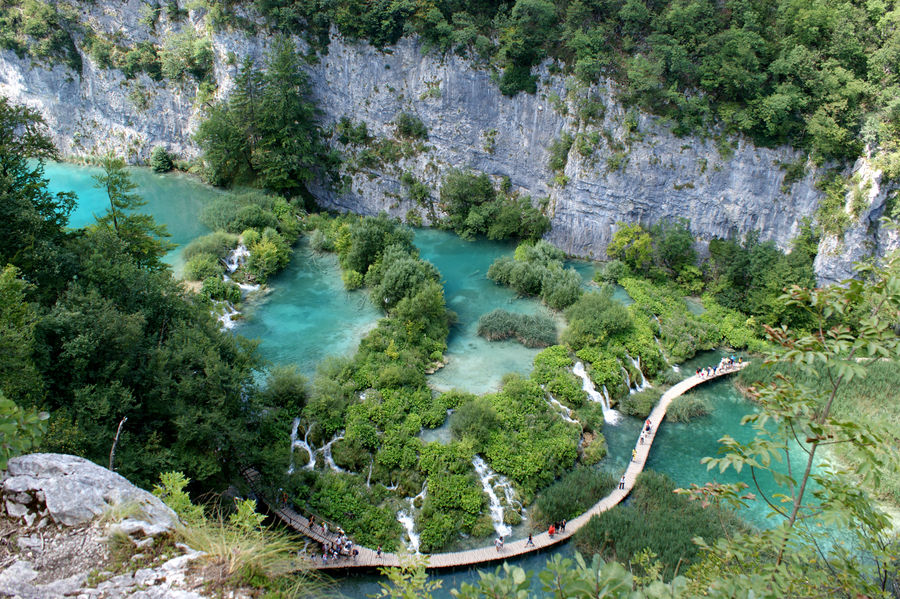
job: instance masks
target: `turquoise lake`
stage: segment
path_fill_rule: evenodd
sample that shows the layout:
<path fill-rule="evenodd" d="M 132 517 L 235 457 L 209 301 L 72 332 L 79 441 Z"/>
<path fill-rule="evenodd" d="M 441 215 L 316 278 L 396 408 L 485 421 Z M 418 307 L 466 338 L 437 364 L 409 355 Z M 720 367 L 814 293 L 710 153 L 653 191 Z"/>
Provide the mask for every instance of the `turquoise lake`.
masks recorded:
<path fill-rule="evenodd" d="M 363 291 L 347 292 L 343 287 L 335 256 L 314 254 L 301 240 L 289 267 L 272 280 L 270 293 L 244 307 L 244 320 L 234 329 L 237 334 L 260 339 L 262 355 L 275 364 L 295 363 L 309 375 L 326 356 L 349 354 L 381 315 Z M 435 389 L 456 387 L 480 393 L 494 389 L 505 372 L 528 373 L 536 351 L 512 342 L 488 343 L 474 334 L 479 316 L 496 308 L 526 313 L 551 313 L 536 300 L 517 298 L 513 292 L 486 279 L 487 268 L 497 257 L 513 254 L 513 243 L 484 241 L 466 242 L 442 230 L 418 229 L 414 239 L 423 256 L 441 271 L 448 307 L 459 315 L 448 340 L 449 364 L 430 378 Z M 647 466 L 670 476 L 681 486 L 714 482 L 750 481 L 748 474 L 710 472 L 699 461 L 718 452 L 718 440 L 725 432 L 743 441 L 753 435 L 749 427 L 740 426 L 740 419 L 755 408 L 726 379 L 701 386 L 695 393 L 707 395 L 713 402 L 714 413 L 687 424 L 666 422 L 659 432 Z M 197 219 L 204 204 L 222 193 L 183 175 L 156 175 L 148 169 L 132 169 L 138 192 L 148 202 L 144 209 L 168 226 L 173 241 L 181 245 L 209 231 Z M 76 191 L 80 200 L 70 222 L 73 227 L 88 225 L 106 208 L 106 197 L 94 187 L 91 177 L 98 169 L 62 164 L 47 164 L 46 173 L 53 191 Z M 611 454 L 600 467 L 621 472 L 636 441 L 641 421 L 627 417 L 617 425 L 604 427 Z M 352 577 L 342 580 L 341 591 L 351 596 L 363 596 L 376 590 L 374 577 Z M 448 589 L 478 577 L 472 569 L 439 575 L 445 587 L 438 597 L 449 597 Z M 527 569 L 540 569 L 550 554 L 571 554 L 571 545 L 565 545 L 553 552 L 530 556 L 517 562 Z M 716 364 L 721 354 L 711 351 L 682 366 L 686 375 L 699 366 Z M 741 514 L 757 526 L 766 526 L 762 500 Z M 572 263 L 588 283 L 594 268 L 590 263 L 579 261 Z M 620 288 L 615 295 L 623 303 L 631 300 Z M 177 266 L 179 249 L 168 257 Z M 763 481 L 769 491 L 772 481 Z"/>

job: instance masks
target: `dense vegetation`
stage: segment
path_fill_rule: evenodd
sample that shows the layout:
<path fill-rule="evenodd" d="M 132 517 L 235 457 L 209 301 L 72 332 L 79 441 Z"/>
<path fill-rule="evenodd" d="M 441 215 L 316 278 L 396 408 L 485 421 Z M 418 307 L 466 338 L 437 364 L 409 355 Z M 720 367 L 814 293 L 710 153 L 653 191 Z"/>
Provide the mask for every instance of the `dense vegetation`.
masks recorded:
<path fill-rule="evenodd" d="M 610 473 L 591 468 L 579 467 L 567 473 L 539 494 L 535 503 L 536 511 L 533 517 L 533 521 L 538 529 L 547 528 L 550 524 L 559 522 L 564 519 L 569 520 L 583 513 L 616 487 L 617 479 Z"/>
<path fill-rule="evenodd" d="M 332 24 L 347 38 L 368 40 L 379 48 L 394 43 L 408 31 L 419 32 L 426 45 L 439 51 L 466 54 L 503 69 L 497 82 L 504 93 L 535 92 L 537 80 L 531 69 L 547 56 L 555 58 L 582 84 L 592 84 L 610 76 L 620 84 L 622 99 L 674 120 L 676 133 L 707 132 L 717 123 L 726 131 L 747 134 L 760 144 L 794 143 L 822 157 L 854 158 L 866 143 L 884 144 L 889 150 L 896 145 L 897 116 L 890 107 L 900 85 L 894 64 L 898 39 L 893 26 L 899 10 L 890 3 L 874 5 L 856 1 L 833 2 L 780 0 L 774 3 L 700 0 L 649 2 L 639 0 L 569 1 L 526 0 L 468 3 L 432 3 L 389 0 L 377 3 L 343 0 L 323 6 L 286 0 L 259 0 L 253 4 L 274 28 L 303 35 L 324 47 Z M 237 0 L 208 4 L 214 25 L 239 25 L 241 19 L 232 13 Z"/>
<path fill-rule="evenodd" d="M 722 536 L 729 536 L 745 527 L 731 510 L 718 507 L 704 507 L 682 495 L 675 494 L 675 485 L 667 476 L 651 471 L 645 471 L 639 475 L 628 505 L 623 505 L 595 516 L 575 536 L 576 547 L 585 554 L 599 554 L 605 559 L 616 559 L 637 566 L 638 556 L 648 550 L 653 553 L 653 561 L 658 561 L 662 567 L 660 574 L 667 580 L 703 558 L 702 550 L 692 541 L 696 536 L 711 541 Z"/>
<path fill-rule="evenodd" d="M 504 340 L 513 337 L 527 347 L 546 347 L 557 342 L 557 334 L 555 321 L 551 318 L 546 316 L 515 313 L 497 309 L 481 316 L 478 322 L 478 335 L 491 341 Z"/>
<path fill-rule="evenodd" d="M 484 173 L 478 175 L 452 168 L 444 177 L 440 191 L 440 205 L 448 215 L 444 225 L 466 239 L 471 239 L 478 235 L 483 235 L 491 239 L 521 238 L 526 239 L 538 239 L 550 228 L 550 222 L 548 217 L 532 205 L 530 196 L 521 197 L 505 188 L 498 194 L 490 178 Z"/>
<path fill-rule="evenodd" d="M 309 97 L 309 85 L 295 47 L 284 38 L 275 42 L 262 70 L 248 58 L 243 64 L 228 99 L 210 107 L 196 134 L 196 139 L 204 153 L 205 177 L 211 184 L 228 186 L 237 184 L 254 185 L 285 196 L 295 195 L 305 190 L 306 184 L 328 167 L 334 159 L 325 148 L 315 118 L 315 108 Z"/>
<path fill-rule="evenodd" d="M 0 329 L 3 339 L 3 391 L 18 405 L 43 409 L 51 414 L 41 449 L 81 455 L 106 465 L 118 424 L 127 416 L 116 451 L 116 469 L 137 484 L 149 486 L 162 471 L 175 468 L 189 472 L 204 490 L 232 479 L 239 454 L 248 457 L 267 446 L 273 438 L 258 435 L 261 429 L 284 418 L 279 405 L 262 406 L 252 372 L 260 365 L 251 343 L 221 333 L 203 301 L 184 292 L 160 258 L 169 245 L 157 236 L 162 231 L 149 217 L 130 211 L 141 202 L 120 162 L 110 157 L 97 181 L 108 195 L 111 204 L 95 225 L 71 232 L 65 227 L 74 202 L 70 194 L 49 194 L 41 160 L 56 156 L 40 117 L 32 110 L 13 106 L 0 98 L 0 167 L 4 214 L 0 261 L 8 266 L 2 279 L 5 318 L 14 318 L 15 325 Z"/>
<path fill-rule="evenodd" d="M 513 258 L 506 256 L 497 259 L 490 267 L 487 277 L 499 284 L 510 286 L 520 294 L 527 296 L 539 296 L 550 308 L 563 309 L 576 301 L 582 293 L 581 285 L 582 281 L 581 276 L 572 268 L 564 268 L 565 253 L 541 239 L 536 242 L 523 242 L 517 247 Z"/>

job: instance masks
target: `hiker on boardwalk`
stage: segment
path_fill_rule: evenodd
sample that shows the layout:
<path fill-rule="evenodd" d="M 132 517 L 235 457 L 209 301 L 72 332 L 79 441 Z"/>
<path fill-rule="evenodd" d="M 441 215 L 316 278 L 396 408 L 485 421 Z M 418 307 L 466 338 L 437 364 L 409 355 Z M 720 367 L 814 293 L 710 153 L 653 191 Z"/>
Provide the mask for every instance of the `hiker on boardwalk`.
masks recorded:
<path fill-rule="evenodd" d="M 534 545 L 533 538 L 531 533 L 529 533 L 528 538 L 525 545 L 527 547 L 534 547 Z"/>
<path fill-rule="evenodd" d="M 625 484 L 626 478 L 625 474 L 623 474 L 619 482 L 618 487 L 619 489 L 623 489 L 625 488 Z"/>
<path fill-rule="evenodd" d="M 551 524 L 548 531 L 550 538 L 553 538 L 556 533 L 556 528 L 554 524 Z"/>
<path fill-rule="evenodd" d="M 380 545 L 378 545 L 376 552 L 376 557 L 380 559 L 382 555 L 382 546 Z"/>
<path fill-rule="evenodd" d="M 637 461 L 637 451 L 638 450 L 634 449 L 632 451 L 632 461 Z"/>
<path fill-rule="evenodd" d="M 563 519 L 561 522 L 560 528 L 560 532 L 565 532 L 566 526 L 566 519 Z"/>

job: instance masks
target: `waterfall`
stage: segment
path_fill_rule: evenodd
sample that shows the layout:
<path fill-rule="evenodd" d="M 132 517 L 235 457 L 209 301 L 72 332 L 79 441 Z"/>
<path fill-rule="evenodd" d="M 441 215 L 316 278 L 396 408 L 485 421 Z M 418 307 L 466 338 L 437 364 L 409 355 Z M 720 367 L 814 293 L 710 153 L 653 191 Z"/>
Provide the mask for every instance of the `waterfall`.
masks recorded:
<path fill-rule="evenodd" d="M 228 255 L 225 260 L 225 267 L 228 273 L 234 273 L 246 260 L 249 257 L 250 253 L 247 247 L 241 243 L 233 250 Z"/>
<path fill-rule="evenodd" d="M 427 483 L 424 484 L 420 493 L 413 497 L 405 498 L 409 505 L 409 510 L 403 509 L 399 510 L 397 514 L 397 519 L 405 529 L 408 537 L 407 549 L 415 553 L 419 553 L 420 543 L 420 536 L 415 530 L 415 520 L 413 515 L 416 510 L 416 502 L 421 499 L 423 503 L 427 493 Z"/>
<path fill-rule="evenodd" d="M 241 313 L 229 302 L 216 302 L 217 304 L 221 304 L 223 307 L 223 313 L 216 319 L 220 322 L 223 329 L 228 330 L 234 328 L 235 324 L 234 317 Z"/>
<path fill-rule="evenodd" d="M 407 548 L 414 553 L 419 553 L 420 541 L 420 535 L 415 530 L 415 522 L 412 515 L 404 509 L 402 509 L 397 512 L 397 519 L 406 531 L 408 538 Z M 407 499 L 410 503 L 410 512 L 412 509 L 412 499 Z"/>
<path fill-rule="evenodd" d="M 603 394 L 597 392 L 593 383 L 588 376 L 582 362 L 578 361 L 573 368 L 573 373 L 582 379 L 583 383 L 583 390 L 587 393 L 590 400 L 601 404 L 605 421 L 609 424 L 617 424 L 621 419 L 621 414 L 616 410 L 610 407 L 609 395 L 605 387 Z"/>
<path fill-rule="evenodd" d="M 322 452 L 325 463 L 334 471 L 340 473 L 347 472 L 335 464 L 332 455 L 332 445 L 337 441 L 343 439 L 343 431 L 341 431 L 318 451 Z"/>
<path fill-rule="evenodd" d="M 315 453 L 310 446 L 307 441 L 309 430 L 307 429 L 302 441 L 298 439 L 298 431 L 300 418 L 295 418 L 292 425 L 292 429 L 290 437 L 290 465 L 287 473 L 291 474 L 295 471 L 294 460 L 294 448 L 302 448 L 306 450 L 309 456 L 309 462 L 302 468 L 309 470 L 313 470 L 315 466 Z"/>
<path fill-rule="evenodd" d="M 653 337 L 659 349 L 660 353 L 668 367 L 669 365 L 674 372 L 679 373 L 681 368 L 676 364 L 672 364 L 667 357 L 665 352 L 658 337 Z"/>
<path fill-rule="evenodd" d="M 504 477 L 494 472 L 479 455 L 475 455 L 472 463 L 481 482 L 483 490 L 489 497 L 489 510 L 491 519 L 498 536 L 503 537 L 509 536 L 512 532 L 511 527 L 504 523 L 504 507 L 497 494 L 498 488 L 503 494 L 508 507 L 517 502 L 521 510 L 521 502 L 516 501 L 515 492 L 510 482 Z"/>
<path fill-rule="evenodd" d="M 552 406 L 556 408 L 561 418 L 565 421 L 570 423 L 579 424 L 578 421 L 574 420 L 571 416 L 571 409 L 564 405 L 560 402 L 551 396 L 549 396 L 549 402 Z"/>
<path fill-rule="evenodd" d="M 629 393 L 636 393 L 652 387 L 652 386 L 643 374 L 641 367 L 640 356 L 633 358 L 626 352 L 625 355 L 630 361 L 636 370 L 640 378 L 640 384 L 636 379 L 633 388 L 631 387 L 630 380 L 628 381 L 629 387 Z"/>

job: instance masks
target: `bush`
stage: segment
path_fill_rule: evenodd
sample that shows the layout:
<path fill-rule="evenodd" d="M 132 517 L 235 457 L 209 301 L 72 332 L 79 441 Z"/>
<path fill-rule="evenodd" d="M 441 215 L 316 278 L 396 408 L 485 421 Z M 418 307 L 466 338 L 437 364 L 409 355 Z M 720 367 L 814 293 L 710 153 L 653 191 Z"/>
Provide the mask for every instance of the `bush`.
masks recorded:
<path fill-rule="evenodd" d="M 238 234 L 246 229 L 251 228 L 262 230 L 268 227 L 278 227 L 278 220 L 274 213 L 275 198 L 259 192 L 247 192 L 233 195 L 224 195 L 215 199 L 203 208 L 201 215 L 201 221 L 213 230 L 223 230 L 230 233 Z"/>
<path fill-rule="evenodd" d="M 546 347 L 556 342 L 557 335 L 555 321 L 551 318 L 539 315 L 532 315 L 513 313 L 501 309 L 497 309 L 489 313 L 483 315 L 479 318 L 477 333 L 490 341 L 504 340 L 514 336 L 521 343 L 527 347 Z"/>
<path fill-rule="evenodd" d="M 654 552 L 664 567 L 664 579 L 670 579 L 677 570 L 682 571 L 702 558 L 699 547 L 691 540 L 696 536 L 710 544 L 725 534 L 746 530 L 746 526 L 732 512 L 715 506 L 703 507 L 685 496 L 674 493 L 675 484 L 665 475 L 645 470 L 638 477 L 630 505 L 622 505 L 593 517 L 574 537 L 576 548 L 586 554 L 598 553 L 605 559 L 629 560 L 647 547 Z"/>
<path fill-rule="evenodd" d="M 160 173 L 171 171 L 174 167 L 174 157 L 162 146 L 156 146 L 152 152 L 151 157 L 151 167 L 155 172 Z"/>
<path fill-rule="evenodd" d="M 233 304 L 241 301 L 241 291 L 237 284 L 229 281 L 227 282 L 220 276 L 218 277 L 210 277 L 203 280 L 203 284 L 200 293 L 203 296 L 209 299 L 232 302 Z"/>
<path fill-rule="evenodd" d="M 533 363 L 532 378 L 542 384 L 549 382 L 559 371 L 566 370 L 572 367 L 574 363 L 566 347 L 561 345 L 555 345 L 540 352 L 535 358 Z"/>
<path fill-rule="evenodd" d="M 558 522 L 564 519 L 569 520 L 583 513 L 615 488 L 618 480 L 612 474 L 587 467 L 578 467 L 565 475 L 539 494 L 536 500 L 533 520 L 537 528 L 547 528 L 550 523 Z"/>
<path fill-rule="evenodd" d="M 428 129 L 418 116 L 405 112 L 401 112 L 397 117 L 395 121 L 398 136 L 406 138 L 416 139 L 420 139 L 424 140 L 428 138 Z"/>
<path fill-rule="evenodd" d="M 651 388 L 635 393 L 630 393 L 621 399 L 619 405 L 621 411 L 628 415 L 643 418 L 647 418 L 661 396 L 662 392 L 655 388 Z"/>
<path fill-rule="evenodd" d="M 706 416 L 712 412 L 712 405 L 708 399 L 689 393 L 675 398 L 670 404 L 667 410 L 666 418 L 674 422 L 688 422 L 696 418 Z"/>
<path fill-rule="evenodd" d="M 185 263 L 183 275 L 187 279 L 201 281 L 210 278 L 220 278 L 224 272 L 224 267 L 216 257 L 210 254 L 202 253 L 194 256 Z"/>
<path fill-rule="evenodd" d="M 595 465 L 603 459 L 607 454 L 607 446 L 605 438 L 601 433 L 597 433 L 593 438 L 582 447 L 582 455 L 581 460 L 584 465 L 589 466 Z"/>
<path fill-rule="evenodd" d="M 195 239 L 188 244 L 183 251 L 184 260 L 188 260 L 200 254 L 206 254 L 224 259 L 238 244 L 238 236 L 222 231 L 215 232 Z"/>
<path fill-rule="evenodd" d="M 612 288 L 604 285 L 598 292 L 585 293 L 574 303 L 565 310 L 565 315 L 569 325 L 563 334 L 563 340 L 573 347 L 580 349 L 587 346 L 600 346 L 611 337 L 627 331 L 632 327 L 632 319 L 627 309 L 620 303 L 612 298 Z"/>

